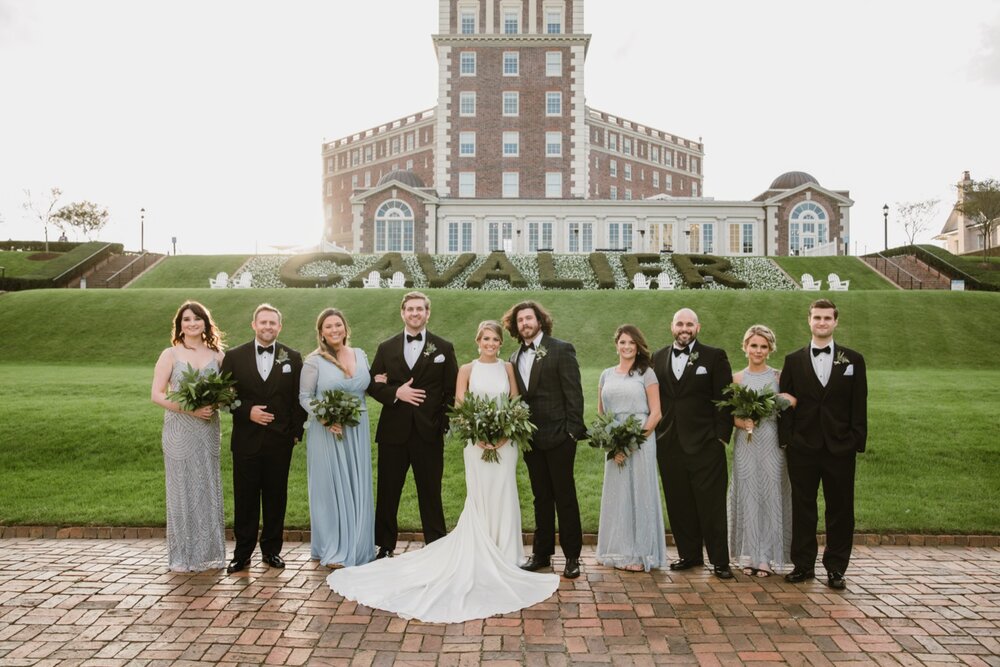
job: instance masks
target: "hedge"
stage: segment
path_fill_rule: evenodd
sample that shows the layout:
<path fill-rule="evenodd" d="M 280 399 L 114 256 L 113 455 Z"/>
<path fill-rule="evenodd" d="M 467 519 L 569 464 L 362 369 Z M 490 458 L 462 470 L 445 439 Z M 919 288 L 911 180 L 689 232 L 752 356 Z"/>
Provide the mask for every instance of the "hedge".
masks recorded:
<path fill-rule="evenodd" d="M 280 267 L 279 276 L 282 282 L 289 287 L 303 287 L 326 286 L 339 281 L 344 277 L 339 274 L 330 274 L 323 276 L 302 276 L 299 272 L 303 267 L 314 262 L 327 261 L 344 266 L 350 266 L 354 264 L 351 255 L 344 253 L 308 253 L 306 254 L 293 256 Z"/>
<path fill-rule="evenodd" d="M 686 284 L 691 288 L 700 288 L 704 286 L 706 276 L 711 276 L 715 282 L 734 289 L 743 289 L 748 286 L 745 282 L 734 277 L 728 272 L 732 267 L 731 262 L 725 258 L 706 254 L 691 255 L 673 254 L 671 258 Z"/>
<path fill-rule="evenodd" d="M 467 286 L 474 289 L 480 289 L 484 282 L 491 279 L 502 280 L 508 282 L 516 289 L 527 289 L 528 283 L 503 251 L 493 251 L 485 261 L 466 281 Z"/>

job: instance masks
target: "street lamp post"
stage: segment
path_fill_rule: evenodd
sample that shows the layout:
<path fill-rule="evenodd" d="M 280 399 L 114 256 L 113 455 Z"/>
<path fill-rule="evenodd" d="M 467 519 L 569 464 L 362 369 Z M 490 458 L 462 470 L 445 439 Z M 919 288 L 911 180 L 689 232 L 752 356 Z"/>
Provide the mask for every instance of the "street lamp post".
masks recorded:
<path fill-rule="evenodd" d="M 884 243 L 886 252 L 888 248 L 887 235 L 887 223 L 889 208 L 887 204 L 884 204 L 882 208 L 883 212 L 884 220 Z"/>
<path fill-rule="evenodd" d="M 140 253 L 144 252 L 144 219 L 145 209 L 141 207 L 140 212 Z"/>

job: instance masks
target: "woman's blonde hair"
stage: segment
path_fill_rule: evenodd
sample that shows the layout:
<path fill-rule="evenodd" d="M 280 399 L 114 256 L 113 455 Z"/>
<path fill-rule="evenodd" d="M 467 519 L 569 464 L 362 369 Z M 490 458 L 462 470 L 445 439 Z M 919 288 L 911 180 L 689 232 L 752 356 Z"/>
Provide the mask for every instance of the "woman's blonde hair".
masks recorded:
<path fill-rule="evenodd" d="M 754 336 L 759 336 L 765 339 L 768 343 L 770 352 L 776 352 L 776 340 L 773 331 L 767 326 L 759 324 L 755 324 L 748 329 L 744 335 L 742 345 L 742 349 L 745 351 L 749 340 Z"/>

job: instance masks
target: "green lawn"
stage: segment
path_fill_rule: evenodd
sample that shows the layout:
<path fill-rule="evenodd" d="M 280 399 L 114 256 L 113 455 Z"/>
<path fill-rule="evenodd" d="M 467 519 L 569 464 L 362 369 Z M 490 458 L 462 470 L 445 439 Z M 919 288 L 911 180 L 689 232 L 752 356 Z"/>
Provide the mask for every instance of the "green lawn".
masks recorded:
<path fill-rule="evenodd" d="M 822 292 L 828 292 L 828 274 L 835 273 L 843 280 L 850 280 L 850 290 L 893 290 L 898 289 L 857 257 L 769 257 L 788 273 L 797 284 L 801 284 L 802 273 L 810 273 L 814 279 L 822 280 Z"/>
<path fill-rule="evenodd" d="M 4 267 L 5 271 L 4 274 L 8 277 L 15 277 L 38 273 L 50 261 L 55 258 L 40 261 L 27 259 L 31 256 L 39 253 L 35 251 L 0 251 L 0 267 Z M 54 253 L 61 256 L 63 253 Z"/>
<path fill-rule="evenodd" d="M 930 245 L 920 245 L 921 248 L 940 258 L 984 283 L 1000 286 L 1000 257 L 987 257 L 988 263 L 984 265 L 982 254 L 976 255 L 975 254 L 958 256 L 938 247 Z"/>
<path fill-rule="evenodd" d="M 131 284 L 129 288 L 207 288 L 209 278 L 215 278 L 219 272 L 227 272 L 230 276 L 249 259 L 247 255 L 184 255 L 166 257 L 154 267 Z"/>

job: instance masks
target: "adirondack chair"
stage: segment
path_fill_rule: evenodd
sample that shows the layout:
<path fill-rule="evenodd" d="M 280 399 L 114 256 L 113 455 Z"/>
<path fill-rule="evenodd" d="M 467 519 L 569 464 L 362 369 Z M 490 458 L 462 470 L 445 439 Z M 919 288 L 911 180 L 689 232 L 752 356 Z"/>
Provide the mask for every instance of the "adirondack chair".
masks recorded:
<path fill-rule="evenodd" d="M 656 281 L 658 286 L 658 290 L 675 290 L 675 284 L 667 272 L 662 272 L 657 276 Z"/>
<path fill-rule="evenodd" d="M 219 272 L 215 278 L 209 278 L 210 288 L 215 289 L 223 289 L 228 287 L 229 277 L 226 272 Z"/>
<path fill-rule="evenodd" d="M 802 274 L 801 281 L 802 289 L 808 291 L 819 291 L 821 287 L 821 280 L 815 280 L 811 274 L 806 273 Z"/>
<path fill-rule="evenodd" d="M 232 287 L 238 289 L 246 289 L 252 287 L 252 274 L 246 271 L 239 275 L 237 279 L 232 282 Z"/>
<path fill-rule="evenodd" d="M 368 277 L 363 279 L 363 288 L 380 288 L 380 273 L 377 271 L 371 271 Z"/>
<path fill-rule="evenodd" d="M 830 273 L 828 276 L 828 288 L 832 291 L 848 291 L 850 280 L 841 280 L 837 273 Z"/>
<path fill-rule="evenodd" d="M 634 289 L 639 290 L 649 290 L 650 286 L 650 282 L 648 278 L 642 273 L 636 273 L 633 278 L 633 285 Z"/>
<path fill-rule="evenodd" d="M 396 288 L 398 289 L 405 288 L 405 277 L 403 273 L 399 271 L 394 273 L 389 281 L 388 288 Z"/>

